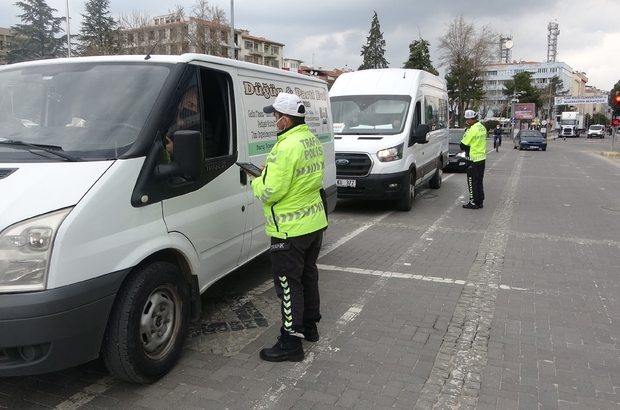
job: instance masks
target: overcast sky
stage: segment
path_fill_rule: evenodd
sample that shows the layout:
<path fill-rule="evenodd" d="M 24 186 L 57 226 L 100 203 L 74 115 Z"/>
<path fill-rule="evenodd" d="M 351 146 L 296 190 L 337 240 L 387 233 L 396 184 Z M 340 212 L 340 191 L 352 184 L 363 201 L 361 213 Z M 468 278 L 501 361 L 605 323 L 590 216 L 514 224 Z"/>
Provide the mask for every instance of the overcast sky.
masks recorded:
<path fill-rule="evenodd" d="M 550 21 L 559 23 L 559 32 L 556 61 L 566 62 L 573 70 L 585 72 L 589 80 L 588 85 L 609 91 L 620 78 L 620 25 L 617 21 L 620 14 L 620 0 L 523 0 L 510 2 L 482 0 L 471 1 L 451 0 L 316 0 L 299 3 L 285 0 L 234 0 L 234 24 L 237 29 L 250 30 L 249 34 L 285 44 L 284 57 L 303 60 L 306 65 L 329 69 L 358 68 L 362 62 L 361 47 L 366 44 L 374 12 L 376 10 L 386 46 L 386 58 L 391 67 L 402 67 L 408 56 L 408 45 L 421 37 L 429 42 L 433 63 L 443 76 L 444 70 L 440 68 L 436 50 L 438 38 L 444 35 L 448 25 L 459 15 L 481 27 L 487 25 L 499 33 L 513 36 L 512 60 L 545 62 L 547 57 L 547 28 Z M 110 0 L 111 15 L 115 18 L 121 13 L 129 14 L 134 10 L 154 16 L 165 14 L 177 4 L 184 6 L 187 15 L 196 0 Z M 13 0 L 3 0 L 0 4 L 0 27 L 9 27 L 21 22 L 16 16 L 23 13 Z M 84 5 L 84 0 L 68 0 L 71 19 L 71 34 L 79 32 Z M 47 0 L 48 5 L 58 10 L 57 16 L 65 16 L 65 0 Z M 223 9 L 230 20 L 231 0 L 215 0 L 209 2 Z"/>

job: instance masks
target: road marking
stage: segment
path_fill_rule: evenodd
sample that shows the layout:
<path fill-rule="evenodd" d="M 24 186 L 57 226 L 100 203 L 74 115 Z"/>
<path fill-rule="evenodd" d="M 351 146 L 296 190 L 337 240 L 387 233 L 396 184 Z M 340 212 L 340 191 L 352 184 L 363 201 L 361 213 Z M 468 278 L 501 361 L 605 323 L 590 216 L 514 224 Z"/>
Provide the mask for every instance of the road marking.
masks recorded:
<path fill-rule="evenodd" d="M 105 376 L 93 384 L 86 387 L 81 391 L 54 407 L 54 410 L 73 410 L 77 409 L 96 398 L 99 395 L 103 393 L 112 387 L 111 383 L 115 380 L 110 376 Z"/>
<path fill-rule="evenodd" d="M 437 355 L 449 358 L 444 360 L 436 359 L 421 392 L 421 397 L 430 397 L 434 404 L 425 400 L 417 400 L 414 410 L 425 409 L 430 407 L 445 408 L 476 407 L 480 387 L 473 387 L 482 376 L 480 369 L 484 369 L 487 361 L 490 332 L 498 291 L 504 287 L 499 285 L 501 280 L 502 268 L 508 238 L 511 219 L 514 211 L 514 201 L 523 163 L 523 156 L 518 156 L 510 178 L 499 200 L 499 204 L 492 217 L 478 250 L 477 256 L 469 271 L 467 282 L 473 285 L 464 288 L 457 302 L 456 308 L 448 326 L 449 338 L 444 338 Z M 465 387 L 470 384 L 466 398 L 463 394 Z"/>
<path fill-rule="evenodd" d="M 358 274 L 373 276 L 378 276 L 387 278 L 408 279 L 418 280 L 430 282 L 468 286 L 474 286 L 473 282 L 463 280 L 430 276 L 386 271 L 363 269 L 350 267 L 346 268 L 329 265 L 318 265 L 319 269 L 323 270 L 344 272 Z M 525 288 L 514 287 L 507 285 L 489 284 L 489 288 L 513 291 L 522 291 L 529 292 L 532 290 Z"/>

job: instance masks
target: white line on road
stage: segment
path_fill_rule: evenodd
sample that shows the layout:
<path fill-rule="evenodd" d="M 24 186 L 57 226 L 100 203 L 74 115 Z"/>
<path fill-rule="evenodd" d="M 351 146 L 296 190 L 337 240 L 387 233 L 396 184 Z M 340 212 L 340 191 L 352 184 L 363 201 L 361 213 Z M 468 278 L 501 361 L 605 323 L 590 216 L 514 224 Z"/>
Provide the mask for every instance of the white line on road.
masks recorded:
<path fill-rule="evenodd" d="M 73 410 L 77 409 L 96 398 L 99 395 L 103 393 L 112 387 L 110 383 L 114 380 L 110 375 L 102 378 L 95 383 L 86 387 L 81 391 L 54 407 L 54 410 Z"/>

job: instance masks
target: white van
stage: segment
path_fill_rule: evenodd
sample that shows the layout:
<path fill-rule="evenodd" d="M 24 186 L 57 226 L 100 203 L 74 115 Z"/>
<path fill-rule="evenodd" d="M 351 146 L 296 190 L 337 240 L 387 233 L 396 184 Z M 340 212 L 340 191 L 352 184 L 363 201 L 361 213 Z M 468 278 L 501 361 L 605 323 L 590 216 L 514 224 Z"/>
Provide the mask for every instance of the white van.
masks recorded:
<path fill-rule="evenodd" d="M 195 54 L 178 56 L 125 56 L 61 59 L 9 65 L 0 68 L 0 377 L 43 373 L 73 366 L 102 356 L 110 372 L 123 380 L 147 383 L 155 381 L 171 369 L 179 357 L 186 338 L 189 321 L 200 317 L 200 294 L 224 275 L 267 250 L 269 243 L 261 203 L 253 195 L 244 172 L 235 164 L 237 160 L 261 165 L 277 138 L 274 117 L 263 113 L 262 108 L 272 103 L 280 90 L 299 95 L 308 109 L 306 120 L 312 132 L 322 141 L 326 159 L 325 182 L 330 211 L 336 204 L 333 134 L 326 82 L 311 77 L 247 63 Z"/>
<path fill-rule="evenodd" d="M 441 186 L 443 169 L 448 163 L 449 146 L 448 125 L 448 99 L 445 81 L 425 71 L 408 69 L 372 69 L 342 74 L 333 85 L 330 91 L 335 137 L 338 198 L 395 200 L 397 209 L 407 211 L 411 210 L 416 188 L 428 181 L 431 188 L 437 189 Z"/>

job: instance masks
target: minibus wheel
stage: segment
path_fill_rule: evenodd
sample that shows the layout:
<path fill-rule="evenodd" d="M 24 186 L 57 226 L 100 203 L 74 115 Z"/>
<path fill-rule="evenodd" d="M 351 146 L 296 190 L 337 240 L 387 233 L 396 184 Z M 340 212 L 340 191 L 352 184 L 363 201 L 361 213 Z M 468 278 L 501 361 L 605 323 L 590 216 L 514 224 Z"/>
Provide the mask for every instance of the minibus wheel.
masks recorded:
<path fill-rule="evenodd" d="M 429 182 L 429 187 L 432 189 L 438 189 L 441 187 L 442 181 L 443 168 L 442 167 L 441 162 L 439 162 L 437 167 L 435 173 Z"/>
<path fill-rule="evenodd" d="M 404 196 L 396 202 L 396 209 L 400 211 L 411 211 L 415 194 L 415 179 L 412 174 L 414 172 L 412 171 L 407 174 L 407 175 L 403 182 Z"/>
<path fill-rule="evenodd" d="M 155 262 L 140 267 L 129 276 L 119 291 L 109 319 L 101 354 L 106 367 L 115 376 L 126 381 L 140 383 L 153 383 L 170 371 L 180 357 L 187 336 L 190 303 L 188 287 L 177 267 L 167 262 Z"/>

